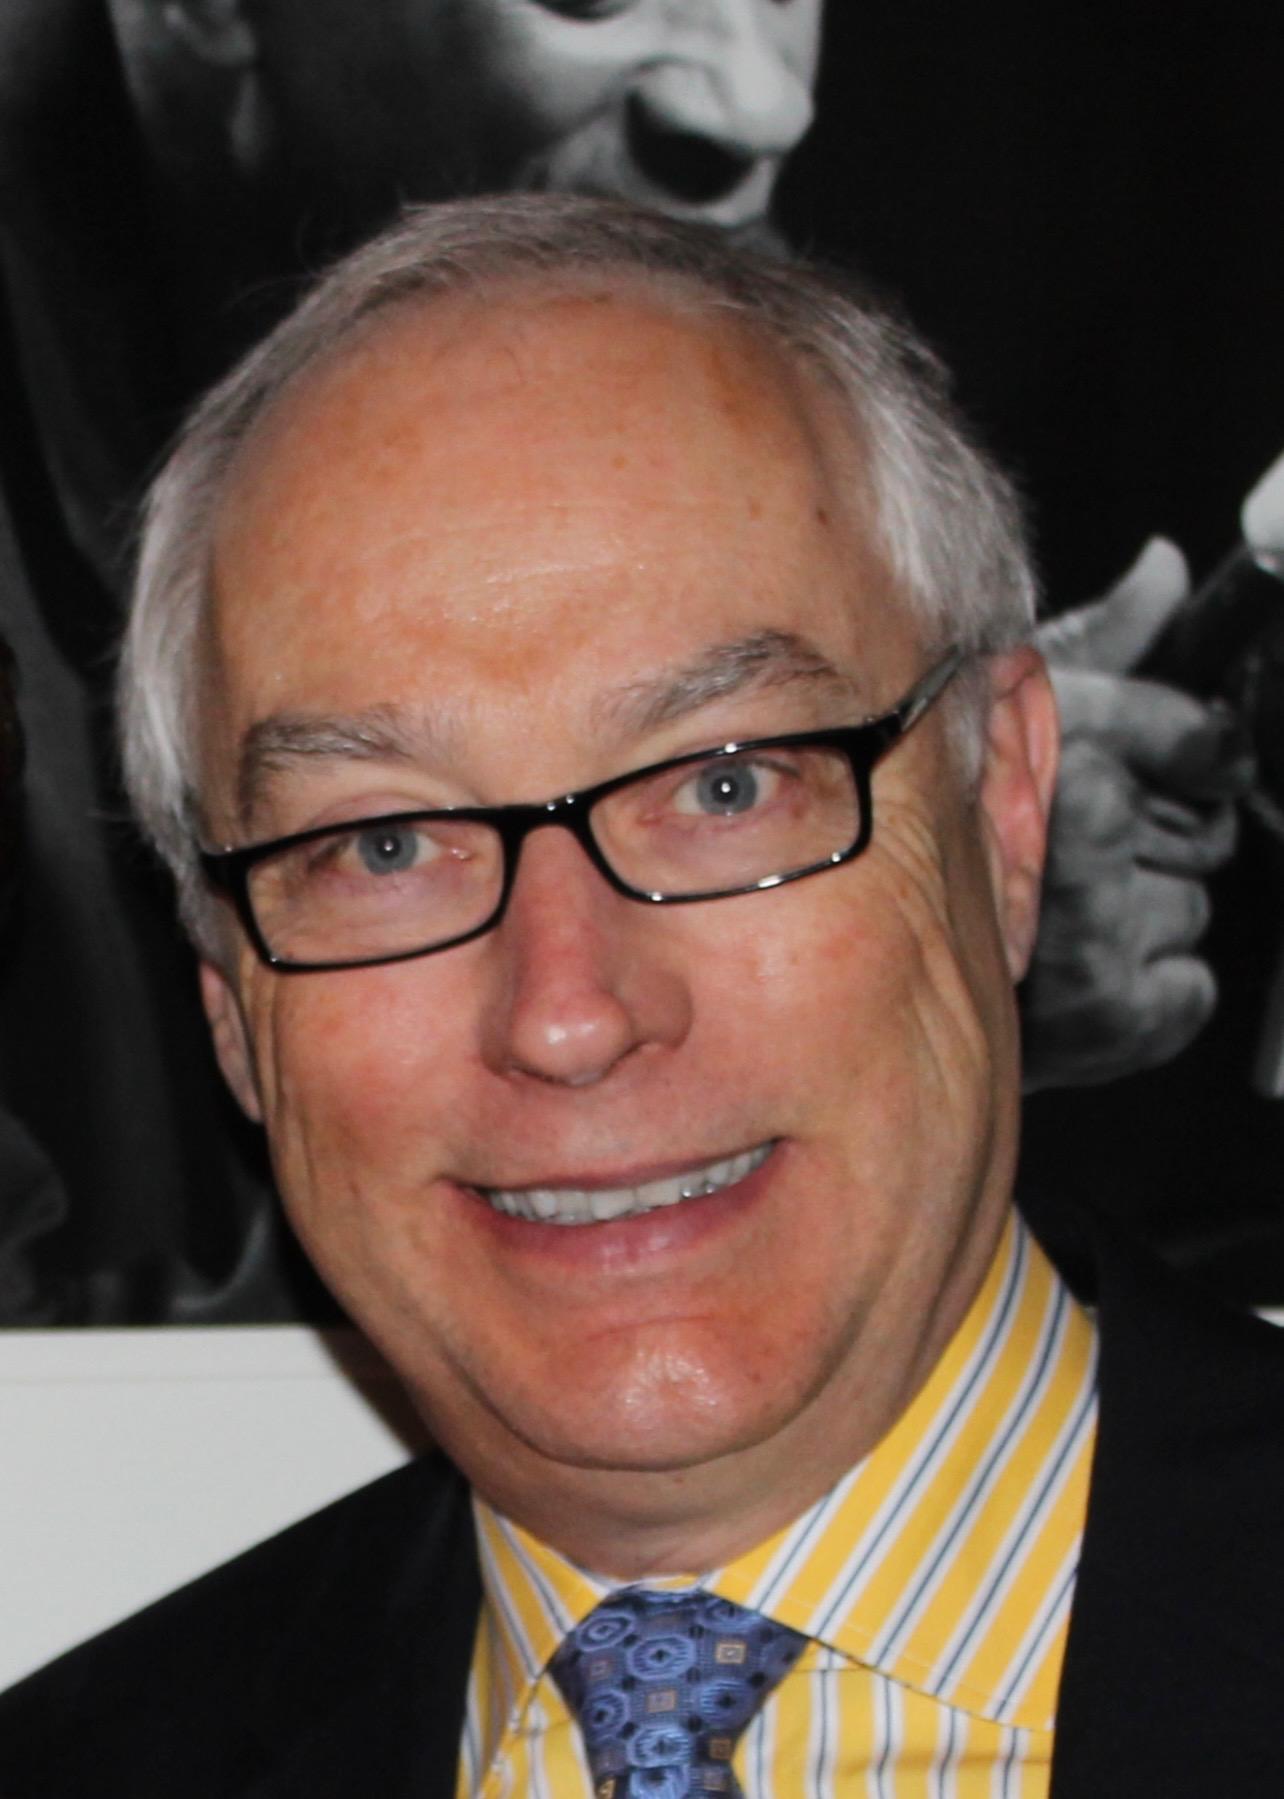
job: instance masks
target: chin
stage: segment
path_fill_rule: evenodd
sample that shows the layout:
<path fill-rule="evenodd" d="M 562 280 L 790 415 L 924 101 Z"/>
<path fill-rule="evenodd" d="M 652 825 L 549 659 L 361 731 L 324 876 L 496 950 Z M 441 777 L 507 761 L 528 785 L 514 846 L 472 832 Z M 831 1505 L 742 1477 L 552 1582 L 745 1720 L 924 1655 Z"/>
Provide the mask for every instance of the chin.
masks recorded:
<path fill-rule="evenodd" d="M 511 1407 L 503 1418 L 509 1429 L 540 1455 L 568 1467 L 625 1472 L 671 1472 L 698 1466 L 750 1448 L 770 1437 L 785 1424 L 799 1403 L 776 1387 L 768 1391 L 721 1358 L 722 1366 L 682 1350 L 654 1351 L 612 1380 L 605 1369 L 571 1395 L 572 1405 Z"/>

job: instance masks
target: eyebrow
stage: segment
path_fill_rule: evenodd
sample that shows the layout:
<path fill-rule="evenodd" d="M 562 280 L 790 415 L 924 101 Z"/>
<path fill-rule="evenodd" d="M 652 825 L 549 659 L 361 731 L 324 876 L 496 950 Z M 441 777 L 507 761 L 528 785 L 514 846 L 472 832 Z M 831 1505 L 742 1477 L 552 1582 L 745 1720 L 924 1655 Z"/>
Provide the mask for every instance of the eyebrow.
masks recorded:
<path fill-rule="evenodd" d="M 237 805 L 242 827 L 247 829 L 274 778 L 296 763 L 328 759 L 391 762 L 416 762 L 422 760 L 441 735 L 427 723 L 390 704 L 380 704 L 350 715 L 336 717 L 283 712 L 256 722 L 244 735 L 238 760 L 237 781 Z"/>
<path fill-rule="evenodd" d="M 716 700 L 798 682 L 829 690 L 839 703 L 849 706 L 859 697 L 857 684 L 844 674 L 807 639 L 799 634 L 766 629 L 704 649 L 689 663 L 601 695 L 592 710 L 598 727 L 623 735 L 640 735 L 698 711 Z M 277 713 L 255 723 L 245 734 L 238 759 L 236 797 L 241 828 L 248 831 L 275 777 L 301 763 L 329 760 L 420 763 L 441 749 L 444 732 L 426 717 L 385 702 L 346 716 Z"/>
<path fill-rule="evenodd" d="M 706 649 L 688 664 L 645 680 L 631 683 L 600 700 L 595 710 L 603 724 L 639 734 L 690 715 L 716 700 L 797 682 L 831 690 L 836 699 L 849 705 L 859 698 L 858 684 L 844 674 L 805 637 L 794 633 L 765 629 Z"/>

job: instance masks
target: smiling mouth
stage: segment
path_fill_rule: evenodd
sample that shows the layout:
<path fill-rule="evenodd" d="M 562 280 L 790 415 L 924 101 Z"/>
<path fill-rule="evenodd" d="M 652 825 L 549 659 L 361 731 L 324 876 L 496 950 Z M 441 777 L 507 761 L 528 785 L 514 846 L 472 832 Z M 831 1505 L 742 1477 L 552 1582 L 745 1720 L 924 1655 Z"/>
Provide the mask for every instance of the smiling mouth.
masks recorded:
<path fill-rule="evenodd" d="M 563 1225 L 588 1225 L 637 1216 L 723 1191 L 746 1178 L 764 1164 L 775 1143 L 769 1142 L 747 1151 L 689 1169 L 679 1174 L 629 1187 L 582 1189 L 571 1188 L 477 1189 L 494 1210 L 529 1221 Z"/>

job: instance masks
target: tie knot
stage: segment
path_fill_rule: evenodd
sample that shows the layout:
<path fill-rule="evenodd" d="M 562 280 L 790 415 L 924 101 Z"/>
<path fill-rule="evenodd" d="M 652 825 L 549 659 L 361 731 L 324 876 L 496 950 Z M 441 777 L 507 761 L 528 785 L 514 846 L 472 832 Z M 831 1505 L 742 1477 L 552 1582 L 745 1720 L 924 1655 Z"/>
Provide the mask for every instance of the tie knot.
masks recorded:
<path fill-rule="evenodd" d="M 807 1639 L 788 1628 L 701 1589 L 672 1593 L 630 1587 L 610 1596 L 565 1638 L 549 1667 L 582 1731 L 598 1799 L 676 1799 L 699 1793 L 740 1794 L 730 1766 L 735 1744 L 747 1724 L 801 1652 Z"/>

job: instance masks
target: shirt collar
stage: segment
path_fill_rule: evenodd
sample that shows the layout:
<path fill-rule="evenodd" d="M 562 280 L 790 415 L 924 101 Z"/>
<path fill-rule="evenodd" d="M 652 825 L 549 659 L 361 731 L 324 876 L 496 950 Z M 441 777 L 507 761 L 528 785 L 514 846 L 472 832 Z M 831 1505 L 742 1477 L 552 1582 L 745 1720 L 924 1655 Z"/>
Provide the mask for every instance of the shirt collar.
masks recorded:
<path fill-rule="evenodd" d="M 805 1633 L 853 1660 L 970 1712 L 1019 1727 L 1050 1729 L 1061 1659 L 1048 1649 L 1065 1626 L 1086 1505 L 1086 1481 L 1095 1416 L 1095 1338 L 1093 1327 L 1014 1213 L 981 1289 L 924 1386 L 885 1438 L 823 1498 L 778 1535 L 697 1583 Z M 580 1568 L 475 1497 L 492 1702 L 487 1709 L 497 1728 L 518 1715 L 562 1638 L 617 1586 Z M 643 1583 L 677 1590 L 694 1584 L 688 1577 Z"/>
<path fill-rule="evenodd" d="M 1084 1521 L 1096 1414 L 1096 1330 L 1017 1215 L 1013 1213 L 982 1288 L 929 1378 L 886 1437 L 822 1499 L 785 1530 L 712 1577 L 721 1595 L 772 1616 L 893 1679 L 996 1723 L 1051 1729 L 1063 1643 Z"/>

